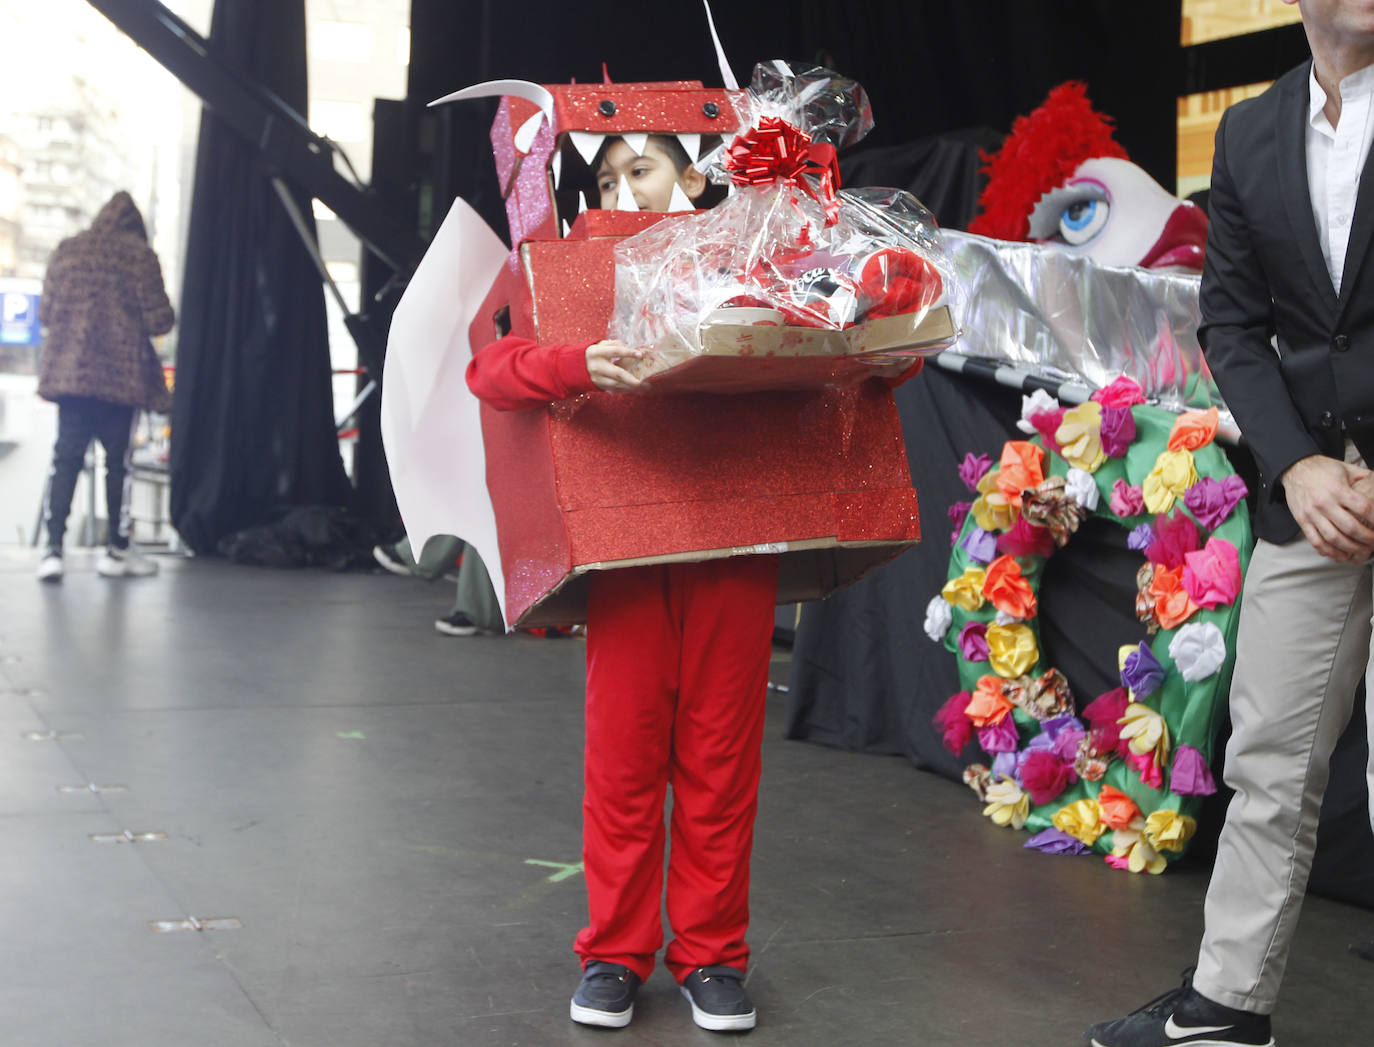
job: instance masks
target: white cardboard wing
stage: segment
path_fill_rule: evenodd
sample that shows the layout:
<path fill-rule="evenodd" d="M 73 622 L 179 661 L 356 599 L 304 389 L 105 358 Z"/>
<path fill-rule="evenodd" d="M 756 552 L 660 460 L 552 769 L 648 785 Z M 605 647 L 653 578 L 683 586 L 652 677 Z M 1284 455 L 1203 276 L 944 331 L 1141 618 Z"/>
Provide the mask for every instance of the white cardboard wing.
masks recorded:
<path fill-rule="evenodd" d="M 468 338 L 468 328 L 510 251 L 485 222 L 461 197 L 454 203 L 420 263 L 396 309 L 391 324 L 382 386 L 381 429 L 394 492 L 413 549 L 418 557 L 426 540 L 435 535 L 456 535 L 475 547 L 487 569 L 505 615 L 505 590 L 494 515 L 485 477 L 486 461 L 478 403 L 466 384 L 465 373 L 473 351 Z"/>

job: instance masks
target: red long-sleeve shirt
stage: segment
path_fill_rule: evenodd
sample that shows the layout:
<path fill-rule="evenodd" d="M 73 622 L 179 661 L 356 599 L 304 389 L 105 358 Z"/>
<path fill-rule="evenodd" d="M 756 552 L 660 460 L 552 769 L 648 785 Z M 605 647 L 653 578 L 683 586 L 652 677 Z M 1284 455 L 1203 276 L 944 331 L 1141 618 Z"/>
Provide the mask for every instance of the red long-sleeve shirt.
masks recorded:
<path fill-rule="evenodd" d="M 587 370 L 585 353 L 589 343 L 542 346 L 528 339 L 507 335 L 474 355 L 467 368 L 466 379 L 473 394 L 496 409 L 505 411 L 527 409 L 593 391 L 595 387 Z"/>

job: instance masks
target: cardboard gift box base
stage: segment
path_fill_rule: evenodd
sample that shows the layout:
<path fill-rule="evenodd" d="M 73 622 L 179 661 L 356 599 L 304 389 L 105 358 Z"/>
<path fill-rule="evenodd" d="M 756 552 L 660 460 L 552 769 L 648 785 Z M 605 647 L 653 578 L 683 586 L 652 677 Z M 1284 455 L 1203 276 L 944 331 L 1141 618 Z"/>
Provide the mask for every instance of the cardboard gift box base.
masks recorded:
<path fill-rule="evenodd" d="M 851 384 L 872 376 L 873 362 L 927 354 L 930 350 L 950 344 L 957 334 L 948 305 L 942 305 L 924 311 L 869 320 L 843 330 L 767 324 L 745 325 L 704 323 L 700 329 L 701 352 L 697 352 L 678 333 L 671 334 L 654 347 L 650 356 L 630 362 L 626 368 L 658 392 L 748 392 L 772 389 L 809 389 Z"/>
<path fill-rule="evenodd" d="M 893 558 L 920 540 L 919 513 L 894 400 L 886 384 L 873 380 L 842 387 L 752 393 L 743 397 L 693 391 L 661 396 L 596 393 L 527 410 L 503 412 L 481 405 L 488 485 L 496 515 L 509 623 L 521 627 L 583 622 L 588 580 L 594 571 L 745 555 L 780 556 L 780 601 L 822 597 Z M 604 337 L 613 301 L 614 245 L 651 215 L 587 212 L 564 240 L 525 240 L 472 324 L 471 343 L 480 347 L 507 330 L 547 345 L 596 341 Z"/>

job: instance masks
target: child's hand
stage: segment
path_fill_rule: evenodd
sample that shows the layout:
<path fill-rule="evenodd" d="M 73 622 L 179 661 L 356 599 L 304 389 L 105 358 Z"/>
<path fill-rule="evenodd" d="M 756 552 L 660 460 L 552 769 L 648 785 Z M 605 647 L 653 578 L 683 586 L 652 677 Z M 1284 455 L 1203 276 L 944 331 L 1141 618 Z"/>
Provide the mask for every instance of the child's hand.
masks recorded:
<path fill-rule="evenodd" d="M 647 355 L 643 349 L 632 348 L 619 340 L 603 340 L 589 346 L 586 351 L 586 365 L 593 384 L 600 390 L 608 392 L 631 392 L 641 388 L 644 382 L 622 367 L 621 362 L 626 358 L 640 359 Z"/>

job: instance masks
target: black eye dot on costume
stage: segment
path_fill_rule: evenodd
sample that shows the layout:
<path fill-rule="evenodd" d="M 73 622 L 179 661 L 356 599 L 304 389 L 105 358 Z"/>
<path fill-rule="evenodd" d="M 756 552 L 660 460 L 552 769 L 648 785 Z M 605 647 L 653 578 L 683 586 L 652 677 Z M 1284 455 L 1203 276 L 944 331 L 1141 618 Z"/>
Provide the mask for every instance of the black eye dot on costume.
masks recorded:
<path fill-rule="evenodd" d="M 707 102 L 702 106 L 702 111 L 706 117 L 713 119 L 719 115 L 719 108 L 717 104 L 713 102 Z"/>
<path fill-rule="evenodd" d="M 605 99 L 600 102 L 598 108 L 599 112 L 604 116 L 608 117 L 613 116 L 616 112 L 616 105 L 611 99 Z"/>

